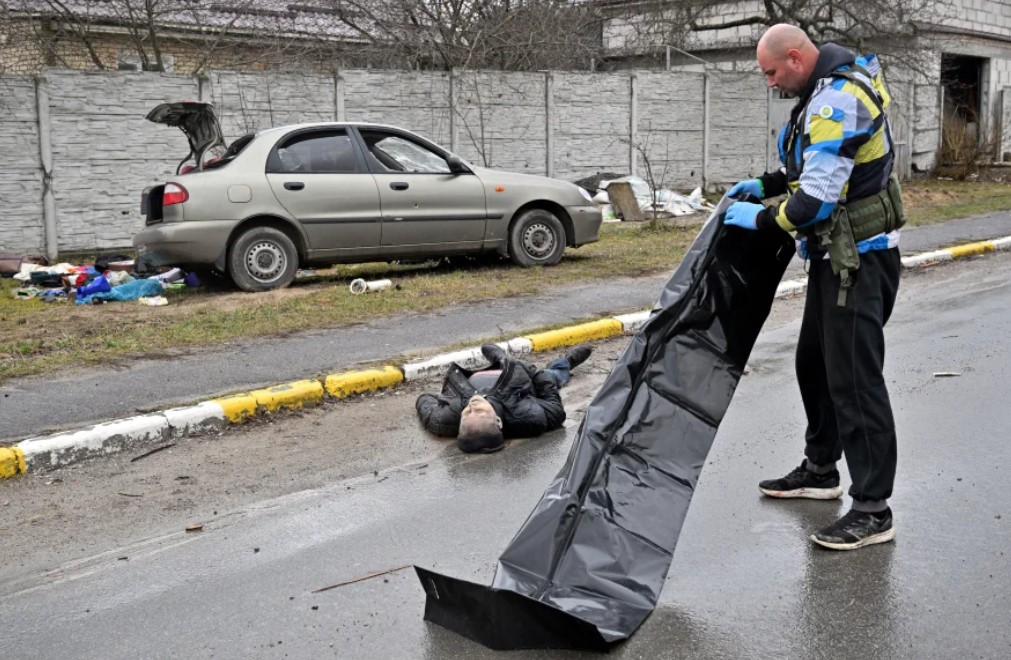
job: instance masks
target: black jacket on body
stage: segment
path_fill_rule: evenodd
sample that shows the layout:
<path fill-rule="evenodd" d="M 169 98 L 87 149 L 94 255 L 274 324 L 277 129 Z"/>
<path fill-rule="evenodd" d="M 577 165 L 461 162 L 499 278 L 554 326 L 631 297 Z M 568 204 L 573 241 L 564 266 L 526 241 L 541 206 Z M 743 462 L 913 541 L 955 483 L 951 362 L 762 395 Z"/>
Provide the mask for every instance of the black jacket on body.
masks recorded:
<path fill-rule="evenodd" d="M 501 353 L 488 369 L 501 369 L 501 373 L 493 386 L 484 395 L 503 422 L 503 437 L 533 437 L 561 427 L 566 415 L 555 381 L 539 368 Z M 453 363 L 444 379 L 441 395 L 424 393 L 416 400 L 416 408 L 422 424 L 426 430 L 443 437 L 457 437 L 461 413 L 471 397 L 478 392 L 468 378 L 479 370 L 469 370 Z"/>

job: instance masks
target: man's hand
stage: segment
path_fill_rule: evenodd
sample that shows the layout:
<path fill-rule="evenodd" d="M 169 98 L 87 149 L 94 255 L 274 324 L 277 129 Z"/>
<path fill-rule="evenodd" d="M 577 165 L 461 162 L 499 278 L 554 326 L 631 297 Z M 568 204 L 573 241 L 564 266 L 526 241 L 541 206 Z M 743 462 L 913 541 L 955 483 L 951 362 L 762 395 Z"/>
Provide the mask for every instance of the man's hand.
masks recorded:
<path fill-rule="evenodd" d="M 757 217 L 766 207 L 761 204 L 742 202 L 736 202 L 727 209 L 724 219 L 724 224 L 737 226 L 750 230 L 757 230 Z"/>
<path fill-rule="evenodd" d="M 764 199 L 764 187 L 762 183 L 759 179 L 748 179 L 740 182 L 736 184 L 727 192 L 727 196 L 734 198 L 749 194 L 759 199 Z"/>

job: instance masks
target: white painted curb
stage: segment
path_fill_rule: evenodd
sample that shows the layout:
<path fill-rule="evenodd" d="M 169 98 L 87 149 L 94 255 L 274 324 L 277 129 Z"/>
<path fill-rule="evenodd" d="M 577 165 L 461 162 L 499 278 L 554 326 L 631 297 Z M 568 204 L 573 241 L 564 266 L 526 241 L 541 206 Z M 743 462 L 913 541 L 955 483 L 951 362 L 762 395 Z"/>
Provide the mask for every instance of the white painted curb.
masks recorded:
<path fill-rule="evenodd" d="M 99 424 L 80 430 L 24 440 L 15 445 L 24 452 L 26 472 L 32 472 L 54 468 L 90 457 L 109 454 L 138 446 L 223 428 L 230 423 L 219 403 L 208 401 L 194 406 L 170 409 L 154 414 L 127 418 Z M 405 381 L 419 380 L 443 375 L 451 363 L 456 362 L 467 368 L 477 368 L 487 364 L 479 346 L 433 357 L 423 361 L 402 365 Z M 902 265 L 907 268 L 949 261 L 965 256 L 972 256 L 991 251 L 1011 250 L 1011 236 L 933 251 L 902 258 Z M 612 317 L 621 324 L 624 335 L 634 333 L 650 318 L 651 310 Z M 518 337 L 497 344 L 512 355 L 530 354 L 533 349 L 531 340 L 526 337 Z M 775 297 L 780 298 L 806 291 L 807 279 L 783 281 L 777 288 Z"/>

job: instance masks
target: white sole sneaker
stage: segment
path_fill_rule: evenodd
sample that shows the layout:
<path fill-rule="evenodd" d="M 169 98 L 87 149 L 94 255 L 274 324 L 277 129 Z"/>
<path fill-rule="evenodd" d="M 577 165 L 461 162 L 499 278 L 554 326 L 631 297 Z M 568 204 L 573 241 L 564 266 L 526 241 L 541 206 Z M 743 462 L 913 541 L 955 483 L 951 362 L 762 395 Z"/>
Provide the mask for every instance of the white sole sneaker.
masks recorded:
<path fill-rule="evenodd" d="M 781 491 L 759 488 L 762 493 L 768 496 L 778 498 L 801 498 L 821 500 L 830 500 L 840 498 L 844 492 L 843 488 L 841 486 L 833 488 L 803 488 L 786 491 Z"/>
<path fill-rule="evenodd" d="M 817 544 L 824 547 L 835 550 L 855 550 L 869 545 L 889 542 L 894 540 L 896 534 L 894 526 L 887 530 L 865 538 L 853 543 L 833 543 L 821 540 L 812 534 L 809 538 Z"/>

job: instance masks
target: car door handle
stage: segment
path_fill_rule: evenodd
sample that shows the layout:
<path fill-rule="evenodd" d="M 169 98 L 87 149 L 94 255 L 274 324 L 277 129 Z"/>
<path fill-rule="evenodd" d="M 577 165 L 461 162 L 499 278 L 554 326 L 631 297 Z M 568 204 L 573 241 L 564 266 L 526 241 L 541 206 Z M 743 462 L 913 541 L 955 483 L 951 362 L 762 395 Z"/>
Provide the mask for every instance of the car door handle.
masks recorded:
<path fill-rule="evenodd" d="M 409 184 L 406 182 L 391 182 L 389 185 L 391 189 L 399 191 L 406 190 L 409 188 Z"/>
<path fill-rule="evenodd" d="M 289 190 L 296 191 L 304 189 L 305 185 L 303 182 L 285 182 L 283 185 L 285 189 Z"/>

